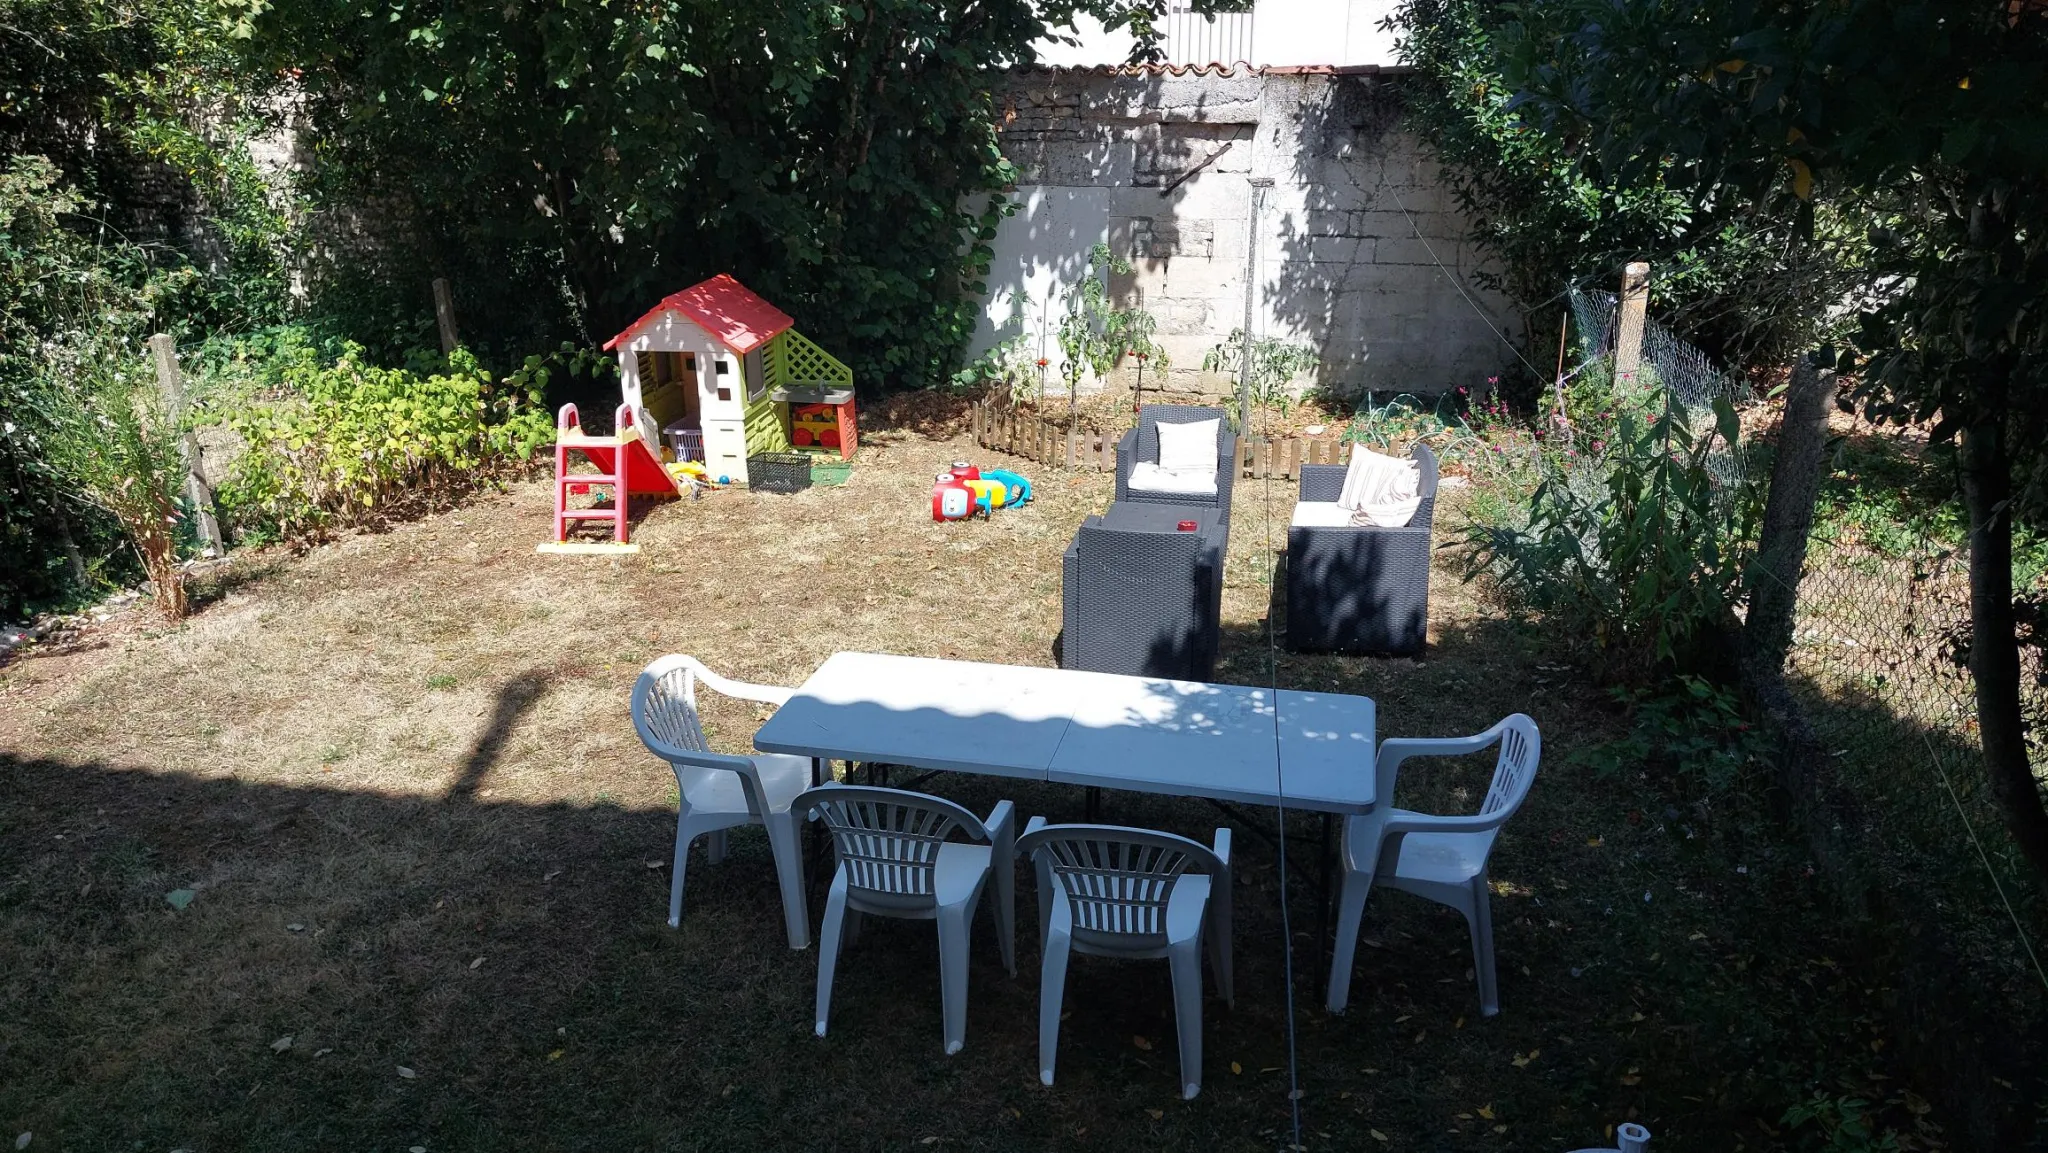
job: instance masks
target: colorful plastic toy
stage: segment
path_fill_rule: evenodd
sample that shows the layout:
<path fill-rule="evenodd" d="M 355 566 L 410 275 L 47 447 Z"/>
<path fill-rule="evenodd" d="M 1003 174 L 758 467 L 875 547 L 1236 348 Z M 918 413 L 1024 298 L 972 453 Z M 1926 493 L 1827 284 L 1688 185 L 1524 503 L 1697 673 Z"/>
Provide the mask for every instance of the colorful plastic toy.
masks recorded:
<path fill-rule="evenodd" d="M 988 518 L 995 509 L 1017 506 L 1028 501 L 1032 494 L 1031 482 L 1020 475 L 1006 470 L 980 470 L 968 462 L 956 462 L 949 471 L 936 475 L 933 493 L 932 512 L 934 521 L 966 519 L 978 513 Z"/>
<path fill-rule="evenodd" d="M 793 317 L 723 273 L 666 297 L 604 345 L 619 358 L 622 398 L 634 411 L 637 427 L 650 450 L 659 453 L 666 434 L 674 458 L 704 462 L 708 475 L 750 484 L 748 459 L 798 448 L 851 458 L 857 447 L 853 378 L 849 368 L 795 330 Z"/>
<path fill-rule="evenodd" d="M 631 406 L 622 404 L 615 413 L 615 434 L 597 437 L 583 432 L 575 404 L 564 404 L 558 412 L 558 432 L 556 445 L 554 541 L 537 546 L 541 552 L 589 553 L 637 551 L 638 546 L 629 542 L 629 504 L 631 496 L 672 497 L 680 495 L 677 479 L 663 467 L 649 442 L 643 438 Z M 613 541 L 602 543 L 570 542 L 568 532 L 573 521 L 612 521 Z M 596 487 L 610 490 L 610 505 L 579 509 L 569 507 L 569 497 L 589 494 Z M 585 473 L 571 473 L 571 461 L 575 455 L 582 455 L 596 471 Z"/>

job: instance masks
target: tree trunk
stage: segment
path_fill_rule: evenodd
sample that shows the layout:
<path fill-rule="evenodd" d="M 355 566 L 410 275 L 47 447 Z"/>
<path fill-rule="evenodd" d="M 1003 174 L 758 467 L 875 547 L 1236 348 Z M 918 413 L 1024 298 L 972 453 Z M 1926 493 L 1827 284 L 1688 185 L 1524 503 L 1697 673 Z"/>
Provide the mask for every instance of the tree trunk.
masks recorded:
<path fill-rule="evenodd" d="M 1802 359 L 1794 370 L 1777 441 L 1769 492 L 1760 533 L 1758 558 L 1752 571 L 1749 610 L 1744 627 L 1744 657 L 1774 668 L 1781 668 L 1791 645 L 1799 585 L 1811 529 L 1836 384 L 1833 370 L 1819 370 L 1809 359 Z"/>
<path fill-rule="evenodd" d="M 1984 414 L 1964 431 L 1960 447 L 1960 468 L 1964 500 L 1970 515 L 1970 576 L 1972 636 L 1970 656 L 1983 754 L 1991 791 L 2010 832 L 2044 888 L 2048 888 L 2048 815 L 2028 755 L 2021 698 L 2022 681 L 2012 581 L 2011 470 L 2002 417 Z"/>

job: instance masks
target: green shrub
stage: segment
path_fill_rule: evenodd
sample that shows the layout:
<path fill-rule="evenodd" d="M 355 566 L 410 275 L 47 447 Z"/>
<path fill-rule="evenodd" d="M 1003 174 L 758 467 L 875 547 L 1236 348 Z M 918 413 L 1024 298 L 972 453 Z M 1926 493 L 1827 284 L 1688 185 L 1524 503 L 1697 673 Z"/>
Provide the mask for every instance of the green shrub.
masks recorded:
<path fill-rule="evenodd" d="M 1297 398 L 1288 386 L 1294 378 L 1317 367 L 1321 359 L 1313 346 L 1272 337 L 1259 337 L 1252 339 L 1249 362 L 1249 394 L 1253 405 L 1277 407 L 1284 418 Z M 1238 405 L 1236 389 L 1244 389 L 1246 380 L 1245 331 L 1239 327 L 1204 354 L 1203 371 L 1230 373 L 1235 386 L 1229 406 L 1235 414 Z M 1236 413 L 1240 428 L 1245 426 L 1246 414 Z"/>
<path fill-rule="evenodd" d="M 545 374 L 523 373 L 524 386 L 498 385 L 464 349 L 451 354 L 443 371 L 428 373 L 365 364 L 360 348 L 348 347 L 329 365 L 304 344 L 289 348 L 275 373 L 283 394 L 236 411 L 229 422 L 246 444 L 219 496 L 239 530 L 295 537 L 318 534 L 333 526 L 362 523 L 456 494 L 496 470 L 525 461 L 553 435 L 552 423 L 537 404 Z"/>
<path fill-rule="evenodd" d="M 1718 459 L 1735 450 L 1740 428 L 1731 404 L 1716 401 L 1712 425 L 1696 429 L 1684 409 L 1672 407 L 1647 424 L 1625 411 L 1599 452 L 1554 448 L 1536 455 L 1537 484 L 1519 514 L 1504 523 L 1476 523 L 1467 534 L 1469 576 L 1484 576 L 1517 605 L 1543 614 L 1560 635 L 1590 642 L 1602 675 L 1626 683 L 1651 684 L 1666 674 L 1711 666 L 1719 638 L 1735 623 L 1760 512 L 1757 485 Z"/>

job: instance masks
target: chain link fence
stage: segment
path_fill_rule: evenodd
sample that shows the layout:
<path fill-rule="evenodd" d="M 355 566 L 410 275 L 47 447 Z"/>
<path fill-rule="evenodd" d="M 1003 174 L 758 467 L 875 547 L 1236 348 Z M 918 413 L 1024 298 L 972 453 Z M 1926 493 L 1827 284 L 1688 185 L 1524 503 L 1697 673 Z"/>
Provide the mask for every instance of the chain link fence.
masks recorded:
<path fill-rule="evenodd" d="M 2048 1101 L 1996 1101 L 2038 1089 L 2048 1051 L 2048 978 L 2037 951 L 2048 936 L 2048 906 L 2004 826 L 1985 779 L 1968 658 L 1970 627 L 1967 552 L 1948 477 L 1918 432 L 1875 429 L 1838 413 L 1831 422 L 1826 468 L 1797 596 L 1793 642 L 1783 671 L 1807 748 L 1781 754 L 1819 762 L 1786 777 L 1811 782 L 1805 826 L 1851 914 L 1861 914 L 1871 931 L 1871 961 L 1914 975 L 1916 987 L 1890 1010 L 1924 1065 L 1953 1087 L 1948 1103 L 1981 1102 L 1963 1128 L 1982 1134 L 2010 1122 L 2011 1110 L 2034 1115 L 2048 1134 Z M 1642 373 L 1694 422 L 1719 398 L 1748 405 L 1744 427 L 1768 429 L 1776 415 L 1696 348 L 1654 321 L 1644 324 Z M 1558 382 L 1558 406 L 1572 377 L 1612 380 L 1620 312 L 1615 294 L 1574 288 L 1568 300 L 1585 359 Z M 2037 777 L 2048 767 L 2048 674 L 2038 648 L 2024 648 Z M 1747 442 L 1709 462 L 1719 480 L 1769 485 L 1769 454 Z M 2019 573 L 2020 589 L 2048 583 L 2048 574 Z"/>

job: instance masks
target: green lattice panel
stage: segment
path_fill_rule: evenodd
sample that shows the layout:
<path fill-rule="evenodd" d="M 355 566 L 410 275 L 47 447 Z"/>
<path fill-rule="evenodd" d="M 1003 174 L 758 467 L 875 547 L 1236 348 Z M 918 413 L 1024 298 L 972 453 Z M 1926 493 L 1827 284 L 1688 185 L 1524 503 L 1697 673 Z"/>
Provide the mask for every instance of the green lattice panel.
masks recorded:
<path fill-rule="evenodd" d="M 849 368 L 796 330 L 786 330 L 769 343 L 766 350 L 767 367 L 770 386 L 776 388 L 812 386 L 818 385 L 851 387 L 853 382 Z"/>

